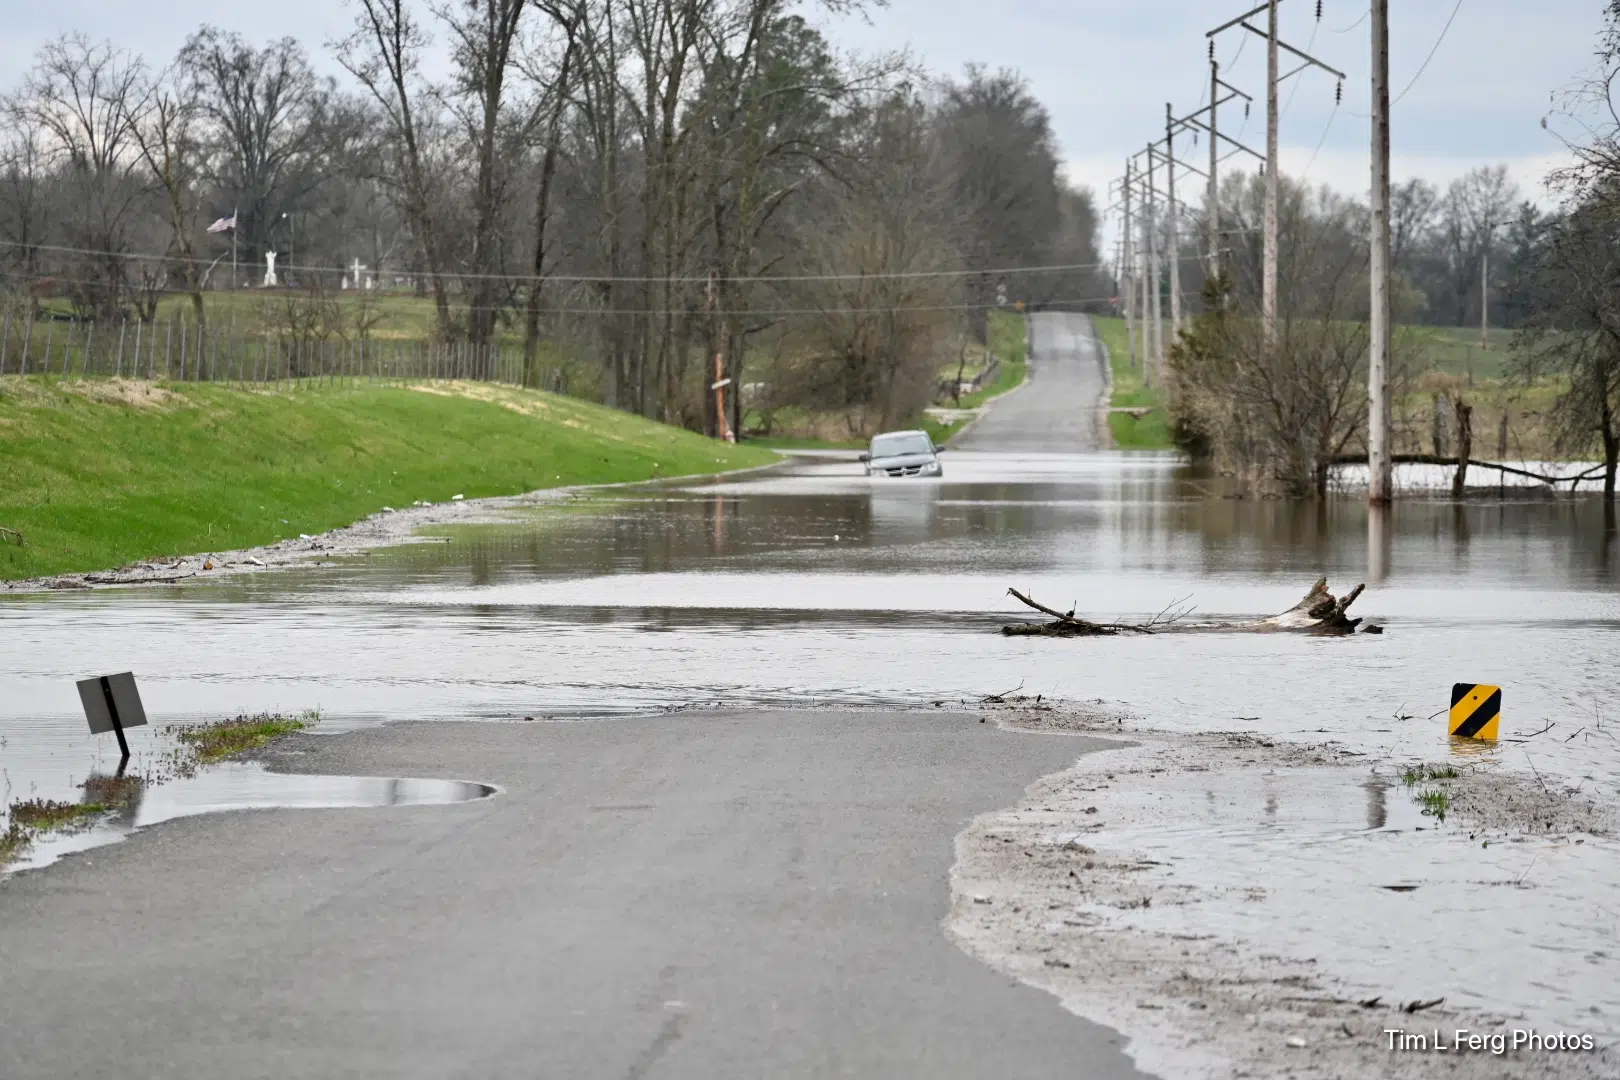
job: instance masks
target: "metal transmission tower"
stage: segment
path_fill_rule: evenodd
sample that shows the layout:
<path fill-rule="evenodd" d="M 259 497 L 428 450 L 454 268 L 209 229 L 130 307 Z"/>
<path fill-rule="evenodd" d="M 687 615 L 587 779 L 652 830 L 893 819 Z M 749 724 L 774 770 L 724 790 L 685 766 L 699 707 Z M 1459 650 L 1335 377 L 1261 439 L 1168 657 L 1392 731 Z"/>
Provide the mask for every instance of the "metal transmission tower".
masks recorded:
<path fill-rule="evenodd" d="M 1212 41 L 1228 29 L 1240 28 L 1267 39 L 1267 130 L 1265 211 L 1262 286 L 1262 316 L 1266 341 L 1270 344 L 1276 341 L 1278 284 L 1277 279 L 1279 174 L 1278 157 L 1279 111 L 1279 86 L 1312 66 L 1334 75 L 1342 85 L 1345 74 L 1280 39 L 1278 33 L 1278 11 L 1280 0 L 1268 1 L 1208 32 L 1205 36 Z M 1303 62 L 1286 74 L 1280 74 L 1280 51 L 1286 51 Z M 1268 26 L 1264 31 L 1247 21 L 1262 12 L 1268 16 Z M 1321 18 L 1321 6 L 1318 2 L 1317 17 Z"/>

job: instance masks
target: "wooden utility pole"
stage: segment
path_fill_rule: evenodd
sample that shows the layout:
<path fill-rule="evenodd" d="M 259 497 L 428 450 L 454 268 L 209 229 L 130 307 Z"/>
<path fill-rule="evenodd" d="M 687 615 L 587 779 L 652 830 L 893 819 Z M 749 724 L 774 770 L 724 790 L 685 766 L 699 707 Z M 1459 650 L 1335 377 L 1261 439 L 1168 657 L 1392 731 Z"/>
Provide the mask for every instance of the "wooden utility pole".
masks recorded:
<path fill-rule="evenodd" d="M 1147 314 L 1152 330 L 1152 346 L 1150 360 L 1145 369 L 1152 368 L 1145 375 L 1144 382 L 1148 385 L 1153 385 L 1153 378 L 1163 369 L 1162 299 L 1160 253 L 1154 170 L 1154 147 L 1150 142 L 1147 148 L 1148 168 L 1147 207 L 1149 255 L 1149 276 L 1151 284 L 1150 308 Z"/>
<path fill-rule="evenodd" d="M 1480 346 L 1482 350 L 1488 350 L 1489 346 L 1488 335 L 1488 301 L 1489 265 L 1490 245 L 1494 238 L 1494 231 L 1487 234 L 1486 246 L 1482 256 L 1481 283 L 1481 327 Z M 1489 226 L 1493 230 L 1495 226 Z"/>
<path fill-rule="evenodd" d="M 1214 59 L 1214 43 L 1210 42 L 1210 64 L 1211 74 L 1209 124 L 1209 161 L 1208 165 L 1206 222 L 1208 250 L 1208 273 L 1211 278 L 1219 276 L 1221 263 L 1219 246 L 1220 238 L 1219 226 L 1218 189 L 1219 136 L 1218 114 L 1220 82 L 1218 61 Z"/>
<path fill-rule="evenodd" d="M 1278 156 L 1279 122 L 1279 37 L 1278 0 L 1269 0 L 1267 42 L 1267 124 L 1262 301 L 1262 317 L 1265 343 L 1268 347 L 1275 344 L 1277 335 L 1278 302 L 1278 222 L 1279 177 Z"/>
<path fill-rule="evenodd" d="M 1380 507 L 1390 502 L 1393 494 L 1391 448 L 1392 406 L 1389 396 L 1389 369 L 1392 315 L 1390 286 L 1391 252 L 1390 208 L 1390 116 L 1388 28 L 1388 0 L 1371 0 L 1372 99 L 1370 268 L 1371 272 L 1368 459 L 1369 465 L 1368 503 Z"/>
<path fill-rule="evenodd" d="M 1140 217 L 1140 240 L 1136 264 L 1140 289 L 1138 314 L 1141 336 L 1141 370 L 1145 383 L 1150 381 L 1151 334 L 1150 325 L 1151 306 L 1149 298 L 1150 276 L 1148 262 L 1148 253 L 1150 246 L 1150 213 L 1144 212 Z"/>
<path fill-rule="evenodd" d="M 1127 158 L 1123 191 L 1124 211 L 1121 264 L 1122 268 L 1122 289 L 1129 355 L 1132 368 L 1136 370 L 1137 354 L 1134 327 L 1135 298 L 1134 247 L 1132 210 L 1133 163 Z"/>
<path fill-rule="evenodd" d="M 1178 211 L 1175 194 L 1174 119 L 1172 103 L 1166 102 L 1166 109 L 1167 225 L 1166 229 L 1169 266 L 1172 344 L 1179 335 L 1182 328 L 1179 265 L 1179 232 Z"/>

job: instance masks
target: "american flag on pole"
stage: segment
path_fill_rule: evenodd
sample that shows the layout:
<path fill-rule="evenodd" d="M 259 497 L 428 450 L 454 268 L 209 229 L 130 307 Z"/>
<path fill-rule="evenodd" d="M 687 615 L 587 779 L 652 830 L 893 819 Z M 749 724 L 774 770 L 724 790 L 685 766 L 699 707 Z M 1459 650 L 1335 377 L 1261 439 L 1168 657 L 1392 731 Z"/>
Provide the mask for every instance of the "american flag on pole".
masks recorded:
<path fill-rule="evenodd" d="M 236 213 L 233 209 L 233 214 L 227 218 L 223 218 L 218 219 L 205 229 L 207 233 L 217 233 L 228 231 L 235 230 L 236 226 Z"/>

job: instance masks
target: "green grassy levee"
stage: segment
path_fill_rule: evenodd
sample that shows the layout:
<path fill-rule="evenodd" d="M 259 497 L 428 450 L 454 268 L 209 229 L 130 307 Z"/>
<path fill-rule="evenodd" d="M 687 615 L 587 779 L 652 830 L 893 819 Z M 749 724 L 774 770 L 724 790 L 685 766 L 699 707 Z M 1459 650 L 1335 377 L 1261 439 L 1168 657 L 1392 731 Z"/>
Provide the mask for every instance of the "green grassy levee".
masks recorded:
<path fill-rule="evenodd" d="M 1119 408 L 1145 408 L 1153 410 L 1139 418 L 1131 413 L 1111 412 L 1108 417 L 1110 433 L 1117 448 L 1132 450 L 1153 450 L 1170 449 L 1173 445 L 1169 430 L 1169 419 L 1161 389 L 1147 386 L 1140 369 L 1141 355 L 1136 366 L 1131 364 L 1130 343 L 1127 339 L 1125 321 L 1122 317 L 1092 315 L 1092 321 L 1098 336 L 1108 351 L 1113 383 L 1110 405 Z"/>
<path fill-rule="evenodd" d="M 250 547 L 343 526 L 388 506 L 513 494 L 540 488 L 700 474 L 769 463 L 777 457 L 763 448 L 726 445 L 689 432 L 565 396 L 485 384 L 424 387 L 321 385 L 244 389 L 212 384 L 124 383 L 9 376 L 0 378 L 0 528 L 0 580 L 109 568 L 139 559 Z"/>

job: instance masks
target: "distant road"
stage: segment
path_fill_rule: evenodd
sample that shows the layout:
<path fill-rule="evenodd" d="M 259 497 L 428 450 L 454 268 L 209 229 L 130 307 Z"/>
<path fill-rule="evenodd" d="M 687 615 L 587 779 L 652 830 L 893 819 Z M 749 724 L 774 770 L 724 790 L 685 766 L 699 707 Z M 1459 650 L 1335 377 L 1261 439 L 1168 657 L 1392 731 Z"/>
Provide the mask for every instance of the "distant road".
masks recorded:
<path fill-rule="evenodd" d="M 1102 430 L 1105 386 L 1102 351 L 1087 315 L 1043 312 L 1030 315 L 1030 373 L 1025 385 L 996 401 L 974 425 L 949 444 L 955 449 L 994 452 L 1088 452 L 1103 449 L 1109 444 Z"/>

